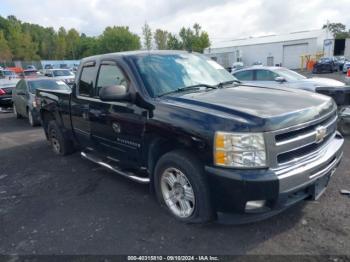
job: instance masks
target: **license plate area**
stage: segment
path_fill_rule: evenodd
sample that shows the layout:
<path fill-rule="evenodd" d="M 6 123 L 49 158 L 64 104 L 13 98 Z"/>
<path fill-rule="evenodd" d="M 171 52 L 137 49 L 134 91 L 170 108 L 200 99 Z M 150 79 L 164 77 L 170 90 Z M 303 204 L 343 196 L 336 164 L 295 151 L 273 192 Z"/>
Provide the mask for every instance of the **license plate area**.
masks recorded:
<path fill-rule="evenodd" d="M 324 193 L 326 189 L 330 179 L 331 173 L 329 173 L 317 179 L 313 186 L 311 188 L 311 192 L 312 200 L 318 200 L 323 193 Z"/>

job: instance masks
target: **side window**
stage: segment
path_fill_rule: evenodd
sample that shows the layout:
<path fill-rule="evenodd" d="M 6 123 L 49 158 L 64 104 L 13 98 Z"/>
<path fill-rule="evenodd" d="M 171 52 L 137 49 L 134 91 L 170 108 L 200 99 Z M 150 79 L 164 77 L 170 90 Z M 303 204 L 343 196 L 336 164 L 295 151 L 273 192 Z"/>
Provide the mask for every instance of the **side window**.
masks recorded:
<path fill-rule="evenodd" d="M 234 72 L 234 76 L 239 80 L 246 81 L 253 81 L 253 70 L 245 70 L 247 71 L 243 71 L 235 73 Z"/>
<path fill-rule="evenodd" d="M 91 96 L 93 93 L 94 84 L 95 72 L 95 67 L 93 66 L 87 66 L 82 68 L 82 72 L 79 80 L 78 93 L 79 95 L 84 96 Z"/>
<path fill-rule="evenodd" d="M 128 88 L 128 81 L 125 75 L 121 69 L 116 65 L 116 64 L 113 63 L 109 64 L 102 64 L 100 67 L 97 82 L 97 95 L 99 94 L 99 90 L 103 87 L 117 85 L 123 85 Z"/>
<path fill-rule="evenodd" d="M 279 76 L 275 73 L 271 71 L 267 70 L 256 70 L 256 80 L 259 81 L 274 81 L 276 77 L 278 77 Z"/>

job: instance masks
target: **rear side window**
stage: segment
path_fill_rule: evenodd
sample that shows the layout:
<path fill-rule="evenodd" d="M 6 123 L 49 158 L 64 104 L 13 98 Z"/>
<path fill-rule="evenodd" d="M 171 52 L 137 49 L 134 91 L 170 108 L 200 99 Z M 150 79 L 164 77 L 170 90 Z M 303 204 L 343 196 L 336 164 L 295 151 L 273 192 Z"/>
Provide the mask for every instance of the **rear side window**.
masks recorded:
<path fill-rule="evenodd" d="M 267 70 L 256 70 L 256 80 L 259 81 L 274 81 L 276 77 L 278 77 L 279 76 L 275 73 L 271 71 Z"/>
<path fill-rule="evenodd" d="M 253 81 L 253 70 L 245 70 L 247 71 L 243 71 L 235 73 L 234 72 L 234 76 L 239 80 L 246 81 Z"/>
<path fill-rule="evenodd" d="M 115 64 L 113 63 L 109 63 L 111 64 L 102 64 L 99 71 L 97 83 L 97 94 L 99 94 L 100 89 L 103 87 L 111 86 L 116 85 L 123 85 L 128 88 L 128 81 L 125 75 L 121 69 Z"/>
<path fill-rule="evenodd" d="M 78 92 L 79 90 L 79 95 L 84 96 L 90 96 L 93 94 L 93 90 L 95 73 L 95 67 L 93 66 L 85 66 L 87 67 L 83 67 L 82 70 L 81 76 L 79 81 Z"/>

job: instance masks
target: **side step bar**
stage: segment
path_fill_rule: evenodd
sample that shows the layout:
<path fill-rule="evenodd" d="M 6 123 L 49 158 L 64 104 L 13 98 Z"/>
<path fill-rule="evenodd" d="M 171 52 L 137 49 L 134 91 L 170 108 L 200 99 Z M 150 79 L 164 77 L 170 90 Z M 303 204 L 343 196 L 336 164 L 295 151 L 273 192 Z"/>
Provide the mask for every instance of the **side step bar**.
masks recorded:
<path fill-rule="evenodd" d="M 103 162 L 101 159 L 94 155 L 86 152 L 81 152 L 81 156 L 86 159 L 91 161 L 112 171 L 120 175 L 136 182 L 144 184 L 148 184 L 150 181 L 150 179 L 146 177 L 141 177 L 137 176 L 132 173 L 127 173 L 120 170 L 112 166 L 107 163 Z"/>

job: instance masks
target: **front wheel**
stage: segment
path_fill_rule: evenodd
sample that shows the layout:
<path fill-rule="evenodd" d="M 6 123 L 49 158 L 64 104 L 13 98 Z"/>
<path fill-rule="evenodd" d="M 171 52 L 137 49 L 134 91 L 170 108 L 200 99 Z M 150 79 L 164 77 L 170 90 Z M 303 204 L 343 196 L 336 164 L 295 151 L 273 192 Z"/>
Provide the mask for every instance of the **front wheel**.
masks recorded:
<path fill-rule="evenodd" d="M 207 182 L 203 169 L 203 167 L 197 159 L 188 152 L 181 150 L 177 150 L 164 154 L 159 160 L 156 166 L 154 181 L 156 194 L 161 206 L 167 209 L 167 211 L 177 219 L 183 222 L 190 223 L 200 223 L 207 222 L 213 219 L 213 213 L 210 198 L 209 188 Z"/>

